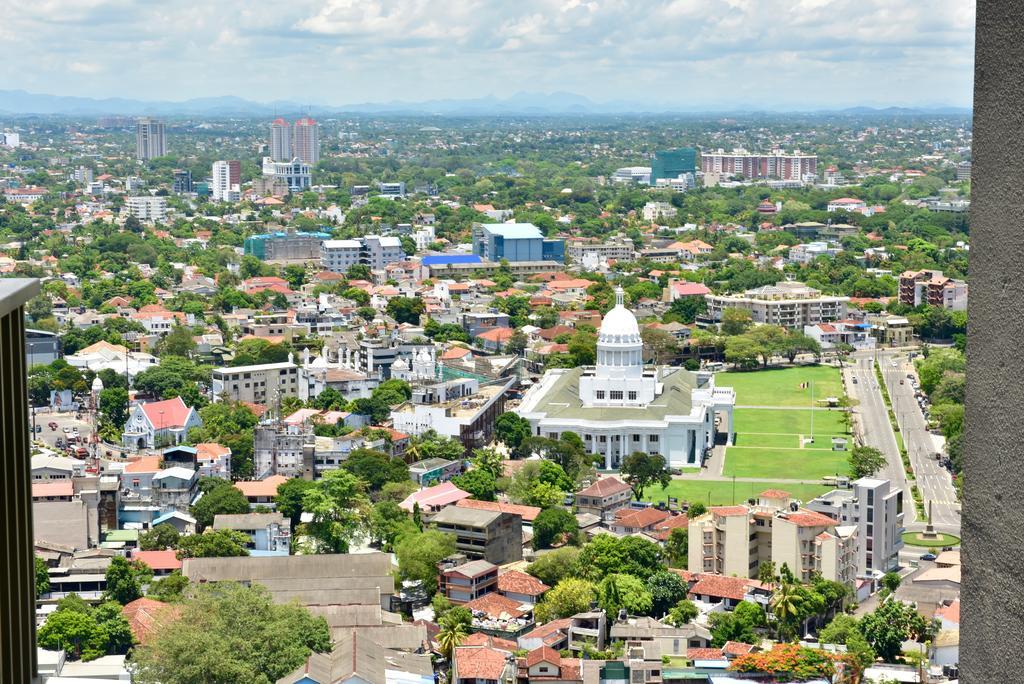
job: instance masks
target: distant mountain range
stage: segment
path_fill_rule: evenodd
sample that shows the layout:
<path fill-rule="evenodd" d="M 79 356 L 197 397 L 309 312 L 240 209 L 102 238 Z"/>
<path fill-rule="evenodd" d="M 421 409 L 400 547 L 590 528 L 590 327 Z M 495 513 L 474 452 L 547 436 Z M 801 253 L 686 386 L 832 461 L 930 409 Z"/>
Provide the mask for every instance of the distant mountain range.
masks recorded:
<path fill-rule="evenodd" d="M 508 98 L 486 97 L 471 99 L 442 99 L 417 102 L 403 101 L 352 104 L 336 106 L 322 104 L 312 105 L 289 101 L 257 102 L 233 96 L 197 98 L 178 102 L 109 98 L 102 99 L 30 93 L 22 90 L 0 90 L 0 113 L 17 114 L 97 116 L 102 115 L 140 116 L 259 116 L 300 114 L 329 115 L 348 113 L 364 114 L 457 115 L 514 115 L 601 114 L 744 113 L 734 107 L 721 106 L 684 109 L 670 104 L 640 103 L 619 100 L 599 103 L 581 95 L 565 92 L 543 93 L 518 93 Z M 825 109 L 804 113 L 823 113 L 859 115 L 971 114 L 971 108 L 941 106 L 910 108 L 905 107 Z"/>

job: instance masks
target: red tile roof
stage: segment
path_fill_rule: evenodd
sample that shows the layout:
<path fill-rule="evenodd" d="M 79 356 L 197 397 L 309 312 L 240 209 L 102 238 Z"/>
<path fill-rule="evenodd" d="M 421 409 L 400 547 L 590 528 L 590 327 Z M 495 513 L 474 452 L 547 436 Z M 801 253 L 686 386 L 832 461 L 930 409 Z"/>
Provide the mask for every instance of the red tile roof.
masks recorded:
<path fill-rule="evenodd" d="M 836 521 L 830 517 L 823 514 L 812 511 L 802 509 L 797 512 L 786 513 L 784 518 L 796 525 L 802 527 L 830 527 L 835 526 Z"/>
<path fill-rule="evenodd" d="M 542 582 L 538 579 L 526 573 L 515 570 L 509 570 L 499 574 L 497 585 L 499 592 L 506 593 L 511 593 L 537 597 L 541 595 L 549 589 L 550 587 Z"/>
<path fill-rule="evenodd" d="M 496 592 L 491 592 L 465 604 L 466 608 L 472 611 L 480 611 L 485 613 L 492 618 L 500 618 L 504 615 L 513 618 L 519 618 L 527 613 L 520 609 L 521 603 L 501 595 Z"/>
<path fill-rule="evenodd" d="M 690 590 L 689 595 L 694 596 L 705 595 L 714 598 L 724 599 L 743 600 L 750 585 L 760 586 L 757 581 L 746 578 L 734 577 L 712 574 L 701 574 L 698 580 Z"/>
<path fill-rule="evenodd" d="M 662 522 L 655 524 L 652 531 L 654 537 L 660 541 L 667 541 L 673 530 L 678 528 L 687 529 L 688 525 L 688 516 L 681 514 L 671 516 Z"/>
<path fill-rule="evenodd" d="M 129 463 L 125 467 L 123 472 L 128 473 L 141 473 L 156 472 L 161 469 L 162 457 L 158 455 L 154 456 L 149 456 L 141 457 Z"/>
<path fill-rule="evenodd" d="M 138 550 L 132 552 L 131 559 L 142 561 L 154 571 L 166 571 L 180 570 L 182 567 L 182 561 L 178 559 L 174 550 L 167 550 L 145 551 Z"/>
<path fill-rule="evenodd" d="M 563 618 L 545 623 L 537 627 L 520 637 L 522 639 L 540 639 L 547 645 L 558 643 L 564 639 L 572 622 L 571 618 Z"/>
<path fill-rule="evenodd" d="M 788 499 L 792 497 L 791 493 L 777 489 L 769 489 L 760 493 L 759 497 L 767 499 Z"/>
<path fill-rule="evenodd" d="M 748 509 L 744 506 L 717 506 L 709 509 L 712 514 L 717 517 L 726 517 L 744 515 L 748 514 Z"/>
<path fill-rule="evenodd" d="M 177 618 L 181 611 L 181 607 L 167 604 L 147 597 L 142 597 L 125 605 L 122 609 L 122 613 L 127 621 L 133 635 L 137 641 L 144 643 L 151 637 L 152 633 L 164 624 Z"/>
<path fill-rule="evenodd" d="M 506 341 L 511 338 L 514 332 L 511 328 L 494 328 L 478 334 L 477 337 L 484 340 L 498 343 Z"/>
<path fill-rule="evenodd" d="M 600 479 L 589 487 L 579 492 L 578 495 L 593 497 L 607 497 L 631 489 L 627 484 L 615 477 L 605 477 Z"/>
<path fill-rule="evenodd" d="M 452 504 L 462 499 L 468 498 L 470 494 L 460 489 L 451 482 L 446 482 L 412 493 L 398 505 L 405 510 L 412 511 L 417 502 L 421 508 L 436 508 Z"/>
<path fill-rule="evenodd" d="M 670 513 L 658 509 L 653 507 L 642 509 L 635 509 L 623 508 L 615 512 L 616 524 L 624 527 L 633 528 L 645 529 L 663 521 L 669 517 Z"/>
<path fill-rule="evenodd" d="M 480 632 L 476 632 L 466 637 L 459 646 L 465 647 L 474 646 L 483 646 L 495 649 L 511 652 L 518 649 L 516 642 L 485 634 Z"/>
<path fill-rule="evenodd" d="M 524 522 L 532 522 L 542 510 L 539 507 L 478 500 L 465 498 L 458 501 L 456 505 L 460 507 L 471 508 L 479 510 L 498 511 L 516 514 L 520 515 Z"/>
<path fill-rule="evenodd" d="M 62 497 L 68 497 L 74 495 L 74 487 L 71 480 L 32 482 L 32 497 L 37 498 L 61 496 Z"/>
<path fill-rule="evenodd" d="M 507 654 L 502 651 L 480 646 L 455 648 L 454 661 L 454 667 L 456 679 L 469 679 L 500 680 L 505 669 Z"/>
<path fill-rule="evenodd" d="M 273 475 L 263 480 L 255 481 L 238 481 L 234 483 L 236 488 L 240 490 L 247 497 L 268 497 L 276 496 L 278 486 L 289 479 L 281 475 Z"/>
<path fill-rule="evenodd" d="M 184 426 L 191 410 L 179 396 L 171 399 L 161 401 L 144 403 L 140 406 L 151 424 L 158 429 L 179 428 Z"/>
<path fill-rule="evenodd" d="M 527 653 L 526 658 L 526 663 L 527 667 L 532 667 L 542 662 L 559 666 L 561 662 L 561 658 L 558 652 L 551 648 L 546 646 L 542 646 Z"/>
<path fill-rule="evenodd" d="M 687 648 L 687 657 L 691 660 L 725 660 L 721 650 L 722 649 L 711 648 Z"/>
<path fill-rule="evenodd" d="M 741 642 L 727 641 L 722 648 L 722 653 L 725 655 L 737 656 L 746 654 L 751 652 L 755 649 L 754 645 L 743 643 Z"/>
<path fill-rule="evenodd" d="M 959 624 L 960 622 L 960 599 L 956 598 L 949 606 L 944 605 L 939 607 L 936 611 L 934 617 Z"/>

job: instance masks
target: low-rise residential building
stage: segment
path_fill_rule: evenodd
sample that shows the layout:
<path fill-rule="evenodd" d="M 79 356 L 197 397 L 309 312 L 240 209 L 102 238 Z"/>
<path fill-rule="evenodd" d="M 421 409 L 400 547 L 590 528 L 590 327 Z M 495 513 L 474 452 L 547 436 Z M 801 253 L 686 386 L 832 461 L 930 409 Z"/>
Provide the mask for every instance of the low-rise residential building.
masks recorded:
<path fill-rule="evenodd" d="M 477 392 L 469 396 L 434 404 L 417 404 L 406 402 L 393 409 L 391 415 L 394 429 L 410 435 L 418 436 L 432 430 L 443 436 L 460 439 L 469 454 L 473 449 L 484 447 L 492 440 L 496 417 L 504 412 L 506 391 L 515 383 L 515 378 L 503 379 L 481 386 Z"/>
<path fill-rule="evenodd" d="M 262 506 L 274 509 L 276 505 L 275 499 L 278 487 L 290 478 L 280 475 L 272 475 L 262 480 L 250 481 L 235 481 L 234 486 L 241 491 L 248 501 L 251 508 Z"/>
<path fill-rule="evenodd" d="M 291 522 L 280 513 L 224 514 L 214 515 L 213 530 L 232 530 L 241 532 L 247 535 L 250 540 L 247 546 L 251 552 L 258 552 L 262 554 L 274 554 L 289 555 L 291 543 Z"/>
<path fill-rule="evenodd" d="M 837 245 L 833 245 L 826 242 L 811 242 L 795 245 L 790 248 L 788 258 L 790 262 L 801 264 L 808 264 L 820 257 L 833 257 L 843 251 L 841 246 Z"/>
<path fill-rule="evenodd" d="M 439 531 L 455 535 L 457 550 L 471 559 L 481 559 L 500 565 L 522 559 L 522 518 L 518 515 L 504 512 L 480 510 L 455 506 L 447 506 L 433 516 L 429 522 Z"/>
<path fill-rule="evenodd" d="M 720 322 L 726 308 L 744 309 L 751 312 L 753 322 L 780 326 L 788 328 L 802 330 L 803 326 L 846 319 L 849 297 L 825 295 L 819 291 L 802 283 L 789 281 L 756 288 L 737 295 L 706 295 L 707 314 L 711 321 Z"/>
<path fill-rule="evenodd" d="M 924 304 L 950 310 L 962 311 L 967 309 L 968 286 L 966 282 L 944 276 L 941 271 L 927 270 L 905 271 L 899 277 L 899 299 L 900 303 L 915 307 Z"/>
<path fill-rule="evenodd" d="M 125 205 L 130 215 L 136 218 L 140 221 L 154 222 L 162 222 L 166 219 L 167 211 L 167 202 L 165 197 L 145 195 L 146 196 L 135 196 L 127 197 L 125 201 Z"/>
<path fill-rule="evenodd" d="M 647 221 L 665 220 L 673 218 L 677 215 L 678 211 L 671 203 L 651 201 L 646 203 L 641 212 L 643 219 Z"/>
<path fill-rule="evenodd" d="M 848 320 L 829 323 L 821 323 L 804 326 L 803 333 L 817 341 L 822 350 L 832 349 L 841 344 L 848 345 L 857 350 L 866 350 L 875 349 L 876 339 L 871 333 L 871 324 L 863 322 Z"/>
<path fill-rule="evenodd" d="M 427 486 L 447 481 L 462 472 L 462 462 L 438 458 L 429 458 L 414 463 L 409 466 L 409 471 L 411 479 L 421 486 Z"/>
<path fill-rule="evenodd" d="M 632 490 L 629 485 L 615 477 L 610 476 L 597 479 L 595 483 L 575 494 L 575 502 L 578 513 L 587 513 L 595 515 L 603 519 L 613 516 L 615 512 L 629 505 L 632 498 Z"/>
<path fill-rule="evenodd" d="M 454 604 L 460 605 L 467 603 L 497 590 L 499 571 L 498 566 L 485 560 L 475 560 L 455 565 L 453 560 L 447 560 L 440 563 L 439 570 L 438 591 Z"/>

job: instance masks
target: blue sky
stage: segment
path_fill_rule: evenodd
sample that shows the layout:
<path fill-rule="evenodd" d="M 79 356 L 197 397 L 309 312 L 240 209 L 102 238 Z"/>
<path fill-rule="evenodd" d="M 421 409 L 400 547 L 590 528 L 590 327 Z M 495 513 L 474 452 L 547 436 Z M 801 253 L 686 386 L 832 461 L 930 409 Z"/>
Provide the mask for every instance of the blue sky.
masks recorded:
<path fill-rule="evenodd" d="M 231 94 L 263 102 L 278 99 L 335 105 L 381 101 L 508 96 L 521 91 L 578 93 L 597 101 L 622 100 L 698 108 L 813 108 L 856 105 L 971 105 L 974 5 L 970 0 L 788 0 L 278 0 L 0 0 L 1 87 L 62 95 L 174 100 Z"/>

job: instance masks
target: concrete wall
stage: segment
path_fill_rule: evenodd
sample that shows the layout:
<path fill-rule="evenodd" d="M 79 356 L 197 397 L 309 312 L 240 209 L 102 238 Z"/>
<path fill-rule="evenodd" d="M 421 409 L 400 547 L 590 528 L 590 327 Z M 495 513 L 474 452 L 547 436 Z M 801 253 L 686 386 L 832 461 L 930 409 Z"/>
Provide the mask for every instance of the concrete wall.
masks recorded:
<path fill-rule="evenodd" d="M 1024 18 L 1019 3 L 1011 0 L 979 0 L 977 7 L 971 231 L 971 293 L 965 447 L 965 505 L 963 509 L 963 618 L 961 638 L 961 679 L 965 684 L 1020 681 L 1020 644 L 1024 642 L 1024 595 L 1019 591 L 1024 572 L 1017 550 L 1024 527 L 1024 508 L 1021 504 L 1020 485 L 1024 478 L 1024 383 L 1024 359 L 1019 350 L 1024 327 L 1024 232 L 1007 228 L 1019 225 L 1024 203 L 1024 157 L 1020 153 L 1020 141 L 1024 139 L 1024 120 L 1019 109 L 1024 97 Z"/>

